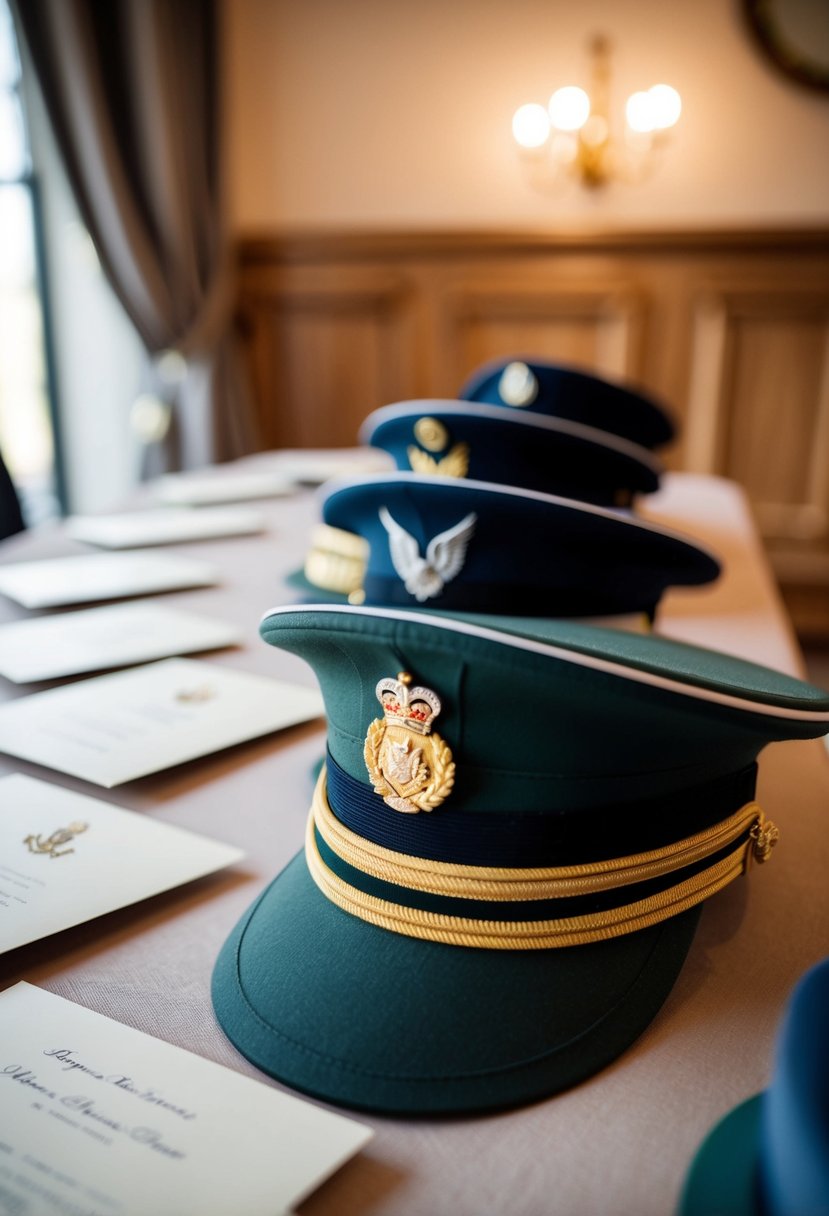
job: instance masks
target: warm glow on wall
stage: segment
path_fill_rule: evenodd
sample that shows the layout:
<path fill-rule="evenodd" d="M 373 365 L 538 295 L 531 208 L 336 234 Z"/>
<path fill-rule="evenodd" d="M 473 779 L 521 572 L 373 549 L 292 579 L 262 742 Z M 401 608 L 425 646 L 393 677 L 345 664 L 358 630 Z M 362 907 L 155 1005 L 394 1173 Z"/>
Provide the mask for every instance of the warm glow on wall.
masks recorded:
<path fill-rule="evenodd" d="M 574 85 L 561 87 L 553 93 L 546 108 L 538 102 L 523 104 L 513 115 L 512 131 L 537 184 L 554 183 L 565 173 L 573 174 L 586 186 L 595 188 L 613 179 L 638 180 L 651 168 L 655 155 L 664 144 L 666 132 L 678 122 L 682 106 L 680 95 L 671 85 L 660 83 L 631 95 L 626 101 L 624 132 L 618 139 L 613 133 L 609 103 L 610 81 L 609 46 L 605 38 L 597 36 L 591 42 L 592 75 L 590 92 Z"/>

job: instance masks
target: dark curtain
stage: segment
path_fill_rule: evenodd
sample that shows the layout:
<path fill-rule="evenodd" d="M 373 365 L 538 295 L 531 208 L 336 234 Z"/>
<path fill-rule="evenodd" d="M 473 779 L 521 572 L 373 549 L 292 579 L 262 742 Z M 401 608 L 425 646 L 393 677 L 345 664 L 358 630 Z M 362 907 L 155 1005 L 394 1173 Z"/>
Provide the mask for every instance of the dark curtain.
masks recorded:
<path fill-rule="evenodd" d="M 149 352 L 150 391 L 163 401 L 172 426 L 165 436 L 152 412 L 144 439 L 151 451 L 152 472 L 177 465 L 193 467 L 242 454 L 256 446 L 250 405 L 231 323 L 233 276 L 223 194 L 218 0 L 16 0 L 16 11 L 75 195 L 108 279 Z"/>

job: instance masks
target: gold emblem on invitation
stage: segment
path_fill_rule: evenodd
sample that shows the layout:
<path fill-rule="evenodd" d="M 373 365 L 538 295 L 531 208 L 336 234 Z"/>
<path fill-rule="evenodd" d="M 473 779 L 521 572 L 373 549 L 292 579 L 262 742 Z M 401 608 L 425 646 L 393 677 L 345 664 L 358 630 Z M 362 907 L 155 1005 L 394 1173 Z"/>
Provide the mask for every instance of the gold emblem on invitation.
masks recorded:
<path fill-rule="evenodd" d="M 414 472 L 430 476 L 438 475 L 462 478 L 467 476 L 469 461 L 469 447 L 467 443 L 457 443 L 441 458 L 430 455 L 444 450 L 450 442 L 449 434 L 446 427 L 437 419 L 432 417 L 421 417 L 415 424 L 413 430 L 415 439 L 422 446 L 409 445 L 407 450 L 410 466 Z"/>
<path fill-rule="evenodd" d="M 536 399 L 539 387 L 537 378 L 527 365 L 522 362 L 512 362 L 506 366 L 500 378 L 498 387 L 499 395 L 505 404 L 518 408 L 526 407 Z"/>
<path fill-rule="evenodd" d="M 204 703 L 211 700 L 217 695 L 215 689 L 208 685 L 202 685 L 187 689 L 183 689 L 175 694 L 176 701 L 185 704 L 197 704 Z"/>
<path fill-rule="evenodd" d="M 22 843 L 27 845 L 30 853 L 43 855 L 47 855 L 51 858 L 56 858 L 74 853 L 74 848 L 61 848 L 70 843 L 74 838 L 87 830 L 88 824 L 81 822 L 74 822 L 69 824 L 67 828 L 58 829 L 49 836 L 44 838 L 41 834 L 36 835 L 31 834 L 24 838 Z"/>
<path fill-rule="evenodd" d="M 403 813 L 415 813 L 434 810 L 448 797 L 454 784 L 455 766 L 450 749 L 438 734 L 431 732 L 431 726 L 441 709 L 441 700 L 432 690 L 421 686 L 411 687 L 411 675 L 402 671 L 396 679 L 385 678 L 376 685 L 376 695 L 384 710 L 384 718 L 373 721 L 365 739 L 364 758 L 374 790 L 392 808 Z"/>

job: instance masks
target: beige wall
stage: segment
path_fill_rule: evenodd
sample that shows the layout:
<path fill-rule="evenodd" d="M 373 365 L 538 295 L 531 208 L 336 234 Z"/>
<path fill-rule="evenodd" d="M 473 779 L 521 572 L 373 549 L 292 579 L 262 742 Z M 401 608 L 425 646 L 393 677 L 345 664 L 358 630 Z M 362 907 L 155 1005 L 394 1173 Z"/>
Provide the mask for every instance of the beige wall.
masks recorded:
<path fill-rule="evenodd" d="M 738 0 L 389 0 L 225 0 L 232 214 L 236 231 L 297 227 L 450 228 L 545 225 L 649 228 L 826 224 L 829 219 L 829 100 L 778 77 L 756 50 L 743 26 Z M 596 195 L 570 185 L 554 197 L 536 193 L 521 174 L 510 130 L 511 114 L 524 100 L 544 100 L 558 83 L 580 83 L 586 73 L 585 40 L 599 30 L 615 40 L 615 90 L 619 104 L 629 92 L 664 78 L 683 94 L 684 112 L 667 157 L 646 185 L 615 185 Z"/>

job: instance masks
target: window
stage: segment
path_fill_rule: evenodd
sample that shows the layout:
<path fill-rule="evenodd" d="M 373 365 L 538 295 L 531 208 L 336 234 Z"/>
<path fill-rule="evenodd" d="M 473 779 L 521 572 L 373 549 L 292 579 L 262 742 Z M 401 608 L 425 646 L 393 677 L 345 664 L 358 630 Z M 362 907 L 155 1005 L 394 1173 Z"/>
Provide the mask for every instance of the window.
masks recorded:
<path fill-rule="evenodd" d="M 20 495 L 27 523 L 35 523 L 59 512 L 56 472 L 54 414 L 51 396 L 46 323 L 43 305 L 43 277 L 39 205 L 20 90 L 20 59 L 7 0 L 0 0 L 0 449 Z"/>

